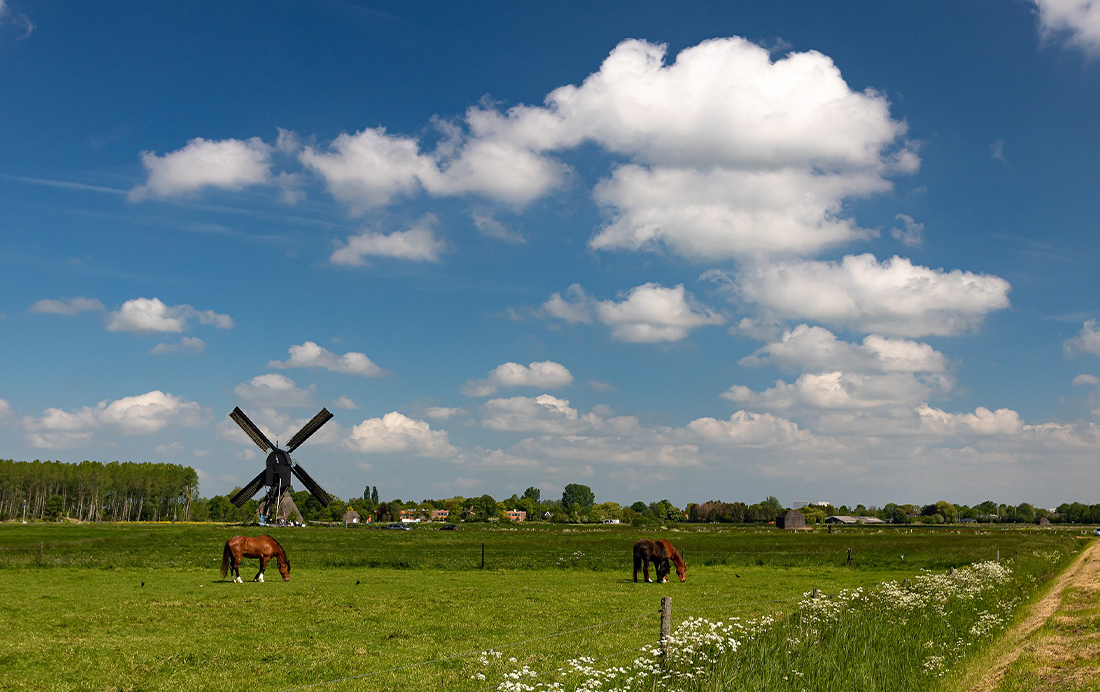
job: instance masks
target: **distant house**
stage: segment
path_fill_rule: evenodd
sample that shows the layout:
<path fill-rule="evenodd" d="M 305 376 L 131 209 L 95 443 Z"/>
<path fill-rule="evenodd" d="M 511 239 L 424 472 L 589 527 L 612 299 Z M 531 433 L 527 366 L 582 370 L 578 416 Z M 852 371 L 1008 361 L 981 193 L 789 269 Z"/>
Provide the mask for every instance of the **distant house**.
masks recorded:
<path fill-rule="evenodd" d="M 421 510 L 412 510 L 400 510 L 400 521 L 403 523 L 419 523 L 422 519 L 423 514 Z"/>
<path fill-rule="evenodd" d="M 619 524 L 622 522 L 618 519 L 608 519 L 603 521 L 604 524 Z"/>
<path fill-rule="evenodd" d="M 508 519 L 513 522 L 525 522 L 527 513 L 526 511 L 513 509 L 506 512 Z"/>
<path fill-rule="evenodd" d="M 862 524 L 886 524 L 887 522 L 876 517 L 866 516 L 833 515 L 825 518 L 826 523 L 833 524 L 853 525 Z"/>
<path fill-rule="evenodd" d="M 1045 517 L 1041 517 L 1037 522 L 1038 526 L 1050 526 L 1051 522 Z"/>
<path fill-rule="evenodd" d="M 446 520 L 449 516 L 449 510 L 442 509 L 436 509 L 431 512 L 430 517 L 430 521 L 441 521 Z"/>
<path fill-rule="evenodd" d="M 342 517 L 342 521 L 346 524 L 356 524 L 360 522 L 361 517 L 359 513 L 353 509 L 349 508 Z"/>
<path fill-rule="evenodd" d="M 789 530 L 806 529 L 806 520 L 804 515 L 800 512 L 796 510 L 790 510 L 777 516 L 775 524 L 777 528 Z"/>

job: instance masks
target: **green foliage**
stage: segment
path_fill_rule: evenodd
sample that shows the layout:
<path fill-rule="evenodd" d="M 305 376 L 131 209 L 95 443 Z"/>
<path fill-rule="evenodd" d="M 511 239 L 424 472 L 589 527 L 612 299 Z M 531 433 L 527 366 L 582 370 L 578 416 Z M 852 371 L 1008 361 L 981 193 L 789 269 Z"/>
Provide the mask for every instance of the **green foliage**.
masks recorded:
<path fill-rule="evenodd" d="M 590 487 L 585 485 L 571 483 L 565 486 L 562 497 L 561 503 L 568 513 L 576 512 L 585 513 L 589 511 L 593 505 L 595 500 L 594 494 Z"/>
<path fill-rule="evenodd" d="M 532 500 L 536 505 L 540 502 L 541 493 L 539 489 L 535 487 L 529 487 L 524 491 L 523 498 Z"/>
<path fill-rule="evenodd" d="M 56 521 L 61 519 L 63 515 L 65 507 L 64 497 L 60 495 L 54 495 L 47 500 L 44 511 L 44 518 Z"/>
<path fill-rule="evenodd" d="M 0 460 L 0 521 L 22 517 L 23 501 L 27 500 L 27 518 L 46 518 L 46 503 L 54 496 L 62 496 L 64 509 L 73 518 L 85 521 L 191 520 L 191 504 L 197 499 L 198 477 L 193 468 L 172 464 L 84 461 L 78 464 L 49 461 L 20 462 L 11 460 Z"/>

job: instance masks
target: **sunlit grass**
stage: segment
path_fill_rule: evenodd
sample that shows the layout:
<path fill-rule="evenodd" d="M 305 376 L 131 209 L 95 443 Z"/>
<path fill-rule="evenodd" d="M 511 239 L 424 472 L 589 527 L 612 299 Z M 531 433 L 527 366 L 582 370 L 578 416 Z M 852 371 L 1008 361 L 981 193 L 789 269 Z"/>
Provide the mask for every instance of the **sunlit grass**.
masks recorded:
<path fill-rule="evenodd" d="M 501 664 L 548 672 L 580 656 L 605 659 L 606 665 L 630 663 L 636 649 L 658 640 L 660 597 L 672 595 L 675 624 L 690 616 L 748 621 L 765 615 L 781 621 L 796 609 L 803 593 L 815 587 L 828 594 L 912 576 L 945 563 L 964 564 L 968 549 L 974 559 L 1065 545 L 1067 538 L 1032 532 L 966 534 L 875 532 L 781 534 L 776 531 L 711 528 L 661 532 L 687 551 L 689 582 L 660 585 L 633 584 L 630 547 L 639 532 L 578 527 L 464 527 L 461 532 L 318 529 L 271 530 L 287 550 L 292 563 L 291 582 L 231 584 L 220 580 L 221 543 L 235 533 L 261 533 L 240 527 L 123 525 L 37 526 L 2 525 L 0 531 L 0 659 L 4 689 L 108 690 L 288 688 L 349 677 L 322 690 L 432 689 L 479 690 L 501 681 L 476 679 L 487 670 L 476 661 L 479 651 L 502 650 Z M 856 565 L 844 566 L 846 547 L 855 545 Z M 241 572 L 247 580 L 255 573 L 256 561 L 246 561 Z M 486 570 L 480 570 L 480 546 L 486 544 Z"/>

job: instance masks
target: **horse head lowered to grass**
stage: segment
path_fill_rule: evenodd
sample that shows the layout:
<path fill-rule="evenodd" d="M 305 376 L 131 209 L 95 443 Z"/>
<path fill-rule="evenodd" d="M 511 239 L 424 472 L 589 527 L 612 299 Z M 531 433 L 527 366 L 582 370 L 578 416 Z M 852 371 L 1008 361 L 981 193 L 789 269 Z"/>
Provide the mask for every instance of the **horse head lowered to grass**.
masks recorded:
<path fill-rule="evenodd" d="M 237 535 L 225 542 L 221 571 L 222 578 L 232 571 L 231 580 L 242 584 L 239 569 L 242 558 L 258 558 L 260 562 L 260 569 L 253 581 L 264 582 L 263 575 L 269 561 L 273 557 L 277 560 L 278 568 L 284 581 L 289 581 L 290 565 L 284 550 L 275 539 L 268 535 L 253 537 Z"/>
<path fill-rule="evenodd" d="M 649 567 L 651 560 L 655 564 L 658 582 L 665 582 L 670 571 L 670 563 L 675 565 L 677 574 L 681 582 L 687 582 L 686 566 L 680 554 L 670 542 L 664 539 L 655 541 L 643 538 L 635 543 L 633 549 L 634 572 L 633 577 L 635 584 L 638 580 L 638 570 L 644 567 L 644 578 L 647 583 L 653 583 L 649 577 Z"/>

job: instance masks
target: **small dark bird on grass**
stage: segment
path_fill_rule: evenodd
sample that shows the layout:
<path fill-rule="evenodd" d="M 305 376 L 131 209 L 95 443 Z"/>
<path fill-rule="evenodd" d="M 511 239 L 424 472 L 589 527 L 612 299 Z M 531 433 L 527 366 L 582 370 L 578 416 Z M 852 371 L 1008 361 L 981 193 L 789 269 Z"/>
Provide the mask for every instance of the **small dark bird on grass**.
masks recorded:
<path fill-rule="evenodd" d="M 357 580 L 356 583 L 356 585 L 360 585 L 360 580 Z"/>
<path fill-rule="evenodd" d="M 141 585 L 143 588 L 145 584 L 143 580 L 141 581 Z"/>
<path fill-rule="evenodd" d="M 740 575 L 735 573 L 735 577 L 738 578 L 740 578 Z"/>

